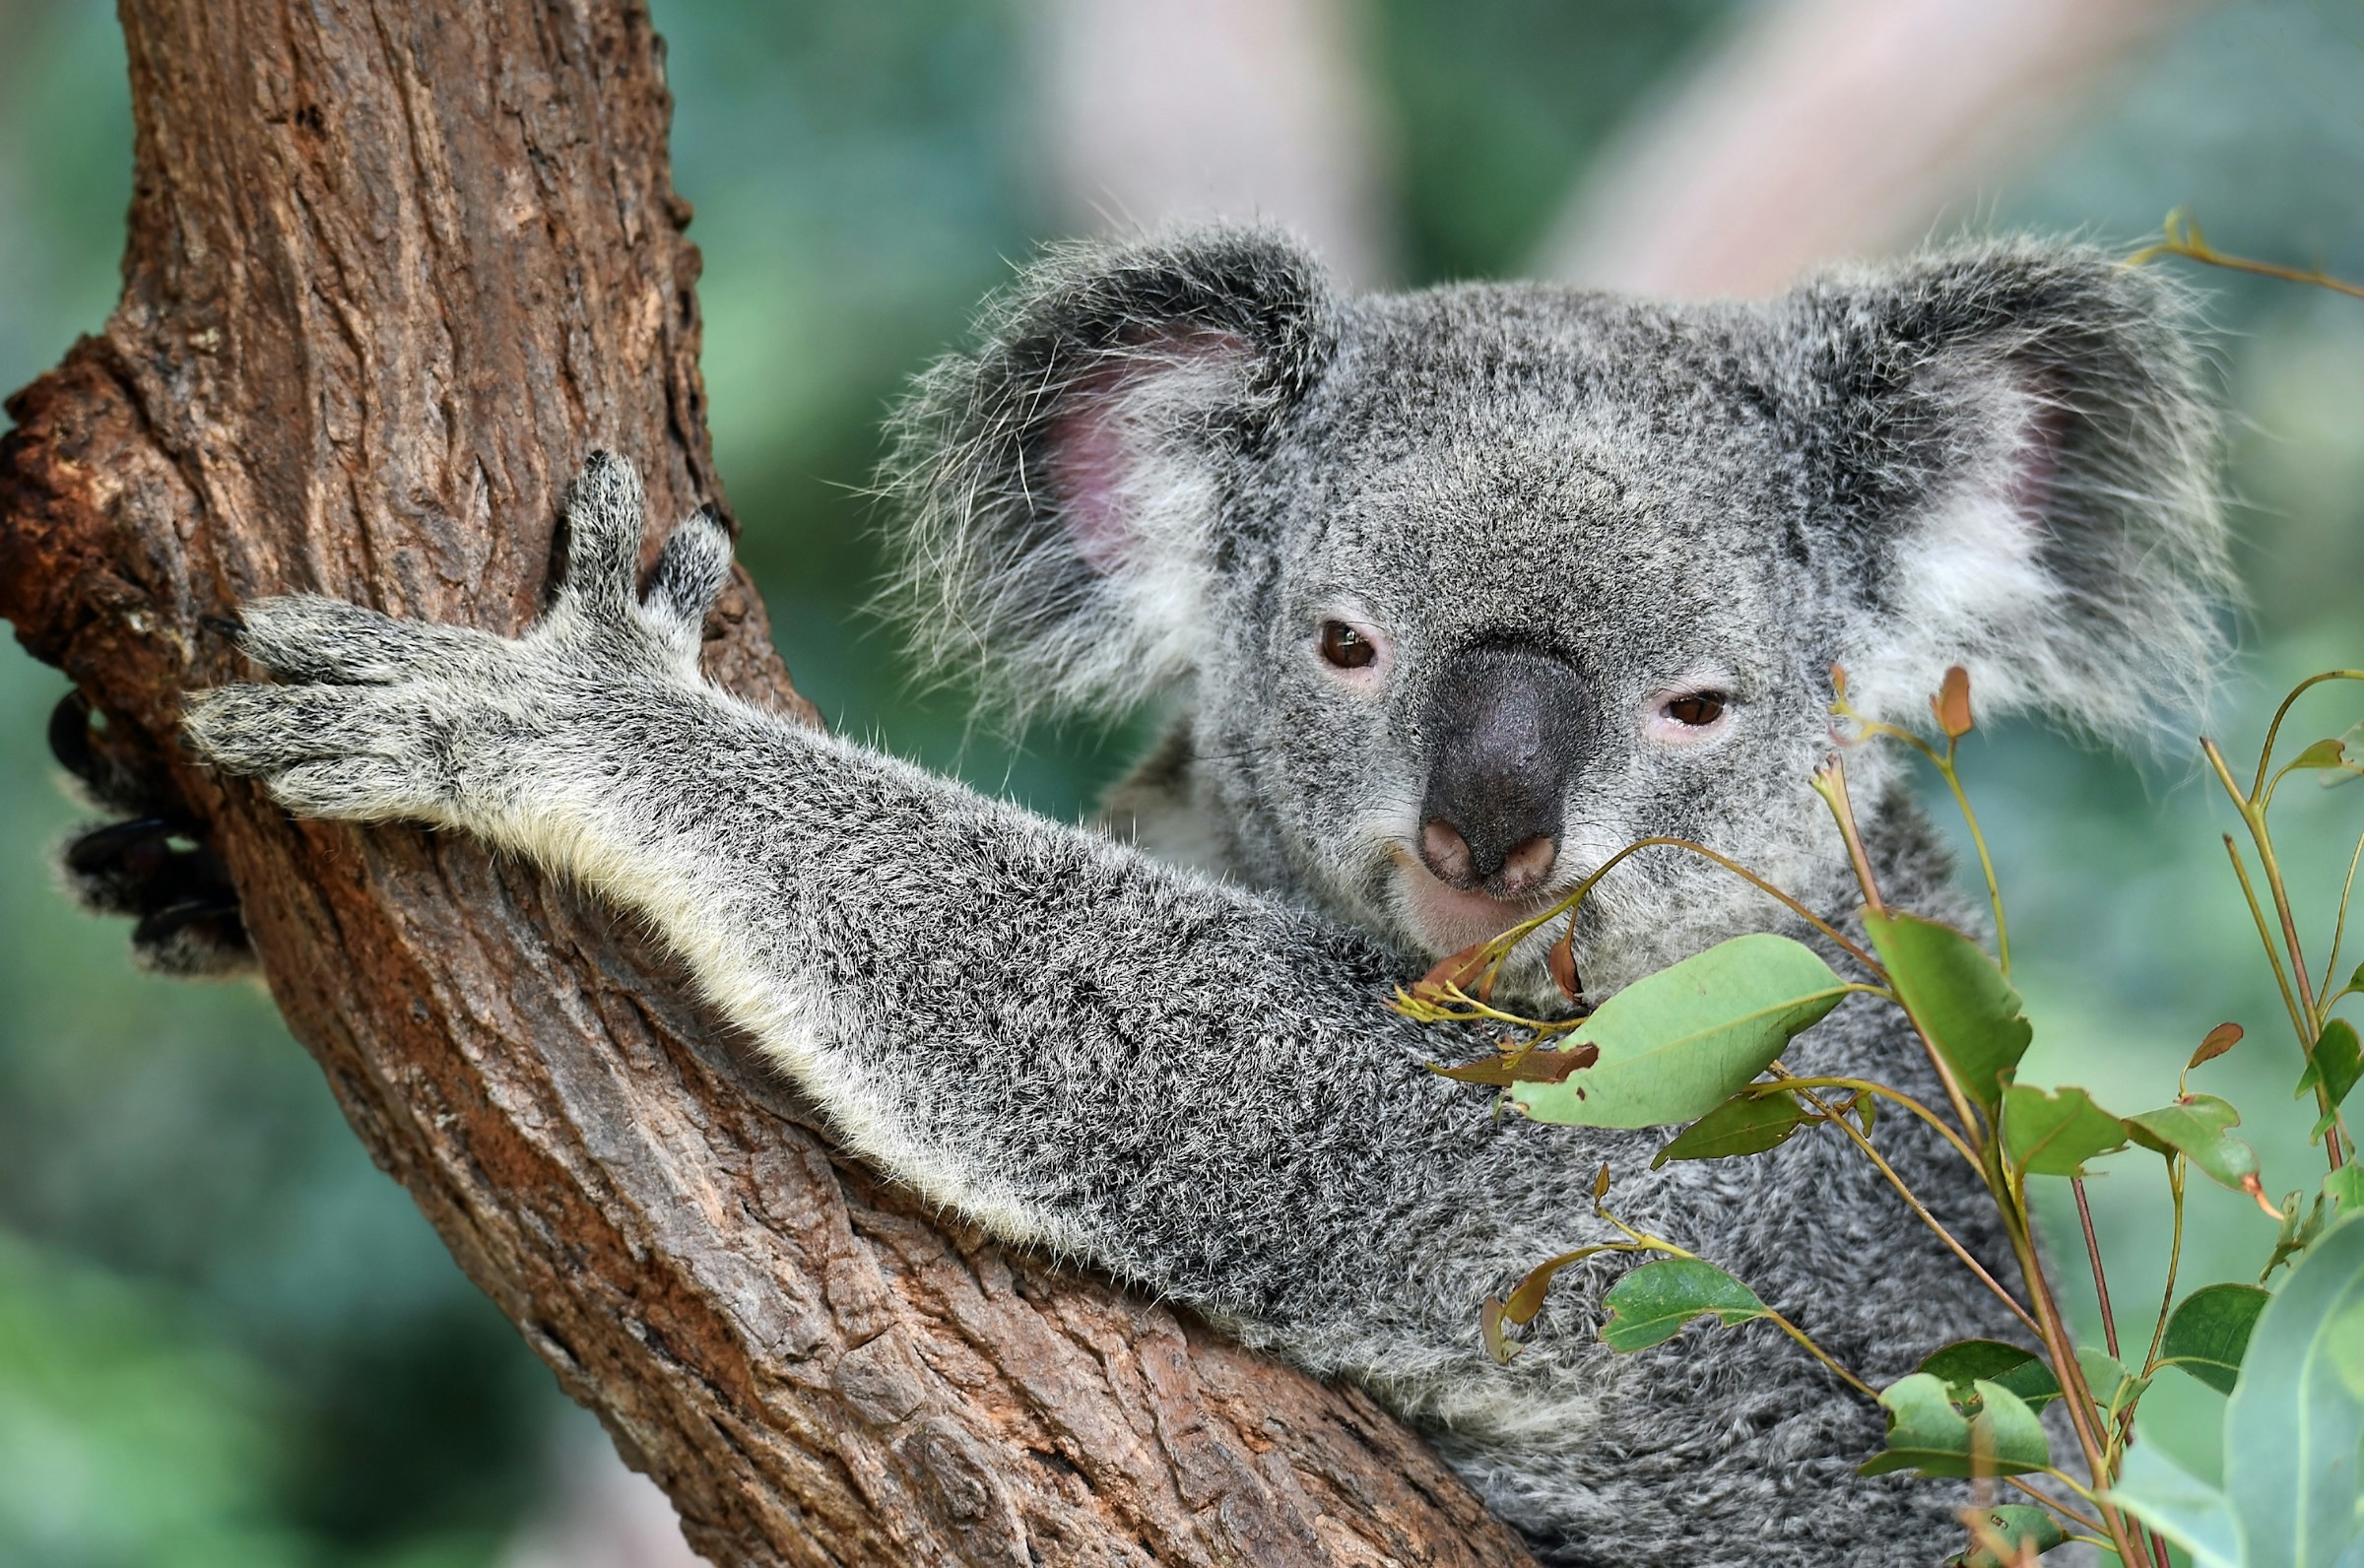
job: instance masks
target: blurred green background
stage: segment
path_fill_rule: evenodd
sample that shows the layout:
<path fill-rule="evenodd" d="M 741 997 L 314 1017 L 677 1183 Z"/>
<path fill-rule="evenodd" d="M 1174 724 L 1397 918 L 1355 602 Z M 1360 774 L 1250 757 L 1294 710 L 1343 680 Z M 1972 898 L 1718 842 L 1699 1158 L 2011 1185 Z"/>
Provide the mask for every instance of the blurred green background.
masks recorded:
<path fill-rule="evenodd" d="M 63 680 L 11 645 L 0 651 L 0 1564 L 492 1564 L 540 1497 L 572 1415 L 507 1326 L 457 1273 L 405 1196 L 368 1163 L 258 989 L 164 984 L 129 970 L 122 928 L 77 917 L 50 886 L 43 856 L 72 820 L 39 737 Z M 1059 815 L 1076 815 L 1124 759 L 1131 738 L 1066 729 L 1007 740 L 970 732 L 959 692 L 915 697 L 892 646 L 855 612 L 878 565 L 859 500 L 883 405 L 1033 243 L 1069 228 L 1040 171 L 1030 117 L 1037 33 L 1016 1 L 874 0 L 856 4 L 653 0 L 672 51 L 678 186 L 696 203 L 716 451 L 797 682 L 839 726 Z M 2321 1174 L 2290 1089 L 2297 1062 L 2216 838 L 2230 822 L 2178 742 L 2141 764 L 2018 729 L 1973 738 L 1966 766 L 2000 855 L 2040 1041 L 2031 1077 L 2083 1083 L 2120 1110 L 2163 1101 L 2186 1052 L 2219 1018 L 2244 1020 L 2253 1038 L 2205 1079 L 2246 1107 L 2276 1194 Z M 2188 203 L 2223 247 L 2364 277 L 2364 8 L 2334 0 L 2200 6 L 2103 82 L 2054 145 L 1976 205 L 1982 222 L 2135 241 Z M 1713 43 L 1736 7 L 1721 3 L 1384 0 L 1359 12 L 1365 87 L 1384 112 L 1388 240 L 1404 283 L 1523 271 L 1587 160 L 1664 79 Z M 2364 661 L 2364 302 L 2208 272 L 2223 386 L 2235 414 L 2230 473 L 2251 604 L 2216 728 L 2246 749 L 2276 692 L 2306 669 Z M 29 381 L 111 305 L 131 144 L 121 46 L 110 11 L 92 0 L 0 1 L 0 385 Z M 2147 1333 L 2165 1228 L 2155 1168 L 2143 1158 L 2093 1183 L 2129 1336 Z M 2327 910 L 2364 810 L 2364 791 L 2292 790 L 2284 854 L 2316 910 Z M 2253 1276 L 2272 1237 L 2254 1206 L 2198 1183 L 2186 1279 Z M 2202 1470 L 2213 1465 L 2214 1396 L 2168 1379 L 2146 1427 Z M 2306 738 L 2346 728 L 2359 704 L 2343 695 L 2313 708 Z"/>

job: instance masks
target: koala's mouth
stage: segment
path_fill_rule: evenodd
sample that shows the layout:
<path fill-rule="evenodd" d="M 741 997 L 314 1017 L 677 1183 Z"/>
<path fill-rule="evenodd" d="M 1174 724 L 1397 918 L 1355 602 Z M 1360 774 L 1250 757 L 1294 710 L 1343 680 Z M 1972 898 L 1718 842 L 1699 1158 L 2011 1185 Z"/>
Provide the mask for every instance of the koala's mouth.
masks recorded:
<path fill-rule="evenodd" d="M 1431 873 L 1409 847 L 1397 847 L 1391 855 L 1397 866 L 1400 907 L 1406 920 L 1430 954 L 1439 958 L 1493 937 L 1545 908 L 1565 891 L 1554 882 L 1517 897 L 1498 897 L 1478 888 L 1458 889 Z"/>

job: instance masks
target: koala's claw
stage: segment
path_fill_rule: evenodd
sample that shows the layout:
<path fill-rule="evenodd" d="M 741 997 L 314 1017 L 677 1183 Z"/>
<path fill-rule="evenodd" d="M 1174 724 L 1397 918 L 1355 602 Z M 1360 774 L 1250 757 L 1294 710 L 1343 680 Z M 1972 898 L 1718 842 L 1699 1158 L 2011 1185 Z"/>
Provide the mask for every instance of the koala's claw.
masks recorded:
<path fill-rule="evenodd" d="M 302 594 L 244 606 L 238 646 L 282 684 L 233 686 L 196 694 L 188 701 L 183 731 L 196 753 L 229 772 L 257 778 L 291 812 L 346 819 L 420 818 L 451 825 L 483 825 L 530 791 L 533 747 L 601 717 L 624 682 L 694 682 L 704 621 L 731 568 L 731 540 L 710 507 L 690 517 L 666 542 L 643 599 L 636 582 L 643 520 L 641 489 L 631 464 L 595 452 L 568 492 L 566 563 L 547 613 L 518 639 L 469 628 L 402 620 L 339 601 Z"/>
<path fill-rule="evenodd" d="M 234 891 L 223 867 L 203 839 L 203 827 L 175 803 L 157 800 L 160 787 L 123 762 L 92 745 L 92 703 L 76 690 L 60 701 L 51 717 L 47 735 L 55 756 L 105 809 L 139 814 L 78 832 L 67 839 L 56 856 L 56 870 L 69 895 L 91 913 L 137 920 L 131 941 L 136 963 L 152 971 L 180 976 L 223 975 L 250 968 L 253 955 Z"/>

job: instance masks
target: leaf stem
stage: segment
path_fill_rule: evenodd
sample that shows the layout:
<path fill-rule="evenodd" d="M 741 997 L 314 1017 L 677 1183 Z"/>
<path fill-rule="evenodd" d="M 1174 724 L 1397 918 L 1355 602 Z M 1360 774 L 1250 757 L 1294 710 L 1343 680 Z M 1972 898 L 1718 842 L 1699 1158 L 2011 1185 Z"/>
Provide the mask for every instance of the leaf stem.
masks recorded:
<path fill-rule="evenodd" d="M 2246 825 L 2262 863 L 2289 960 L 2289 970 L 2286 974 L 2237 851 L 2232 857 L 2267 948 L 2298 1031 L 2303 1060 L 2311 1064 L 2324 1021 L 2318 1008 L 2288 895 L 2266 818 L 2271 789 L 2265 783 L 2280 724 L 2297 697 L 2314 685 L 2333 679 L 2364 679 L 2364 671 L 2325 673 L 2302 683 L 2285 697 L 2270 727 L 2259 761 L 2259 785 L 2244 797 L 2213 741 L 2202 737 L 2201 748 Z M 2330 1168 L 2335 1172 L 2345 1163 L 2341 1138 L 2331 1137 L 2325 1140 Z M 2328 1117 L 2335 1111 L 2327 1085 L 2318 1080 L 2315 1091 L 2319 1111 Z"/>
<path fill-rule="evenodd" d="M 1873 955 L 1792 895 L 1740 863 L 1693 840 L 1672 835 L 1655 835 L 1631 842 L 1608 858 L 1556 904 L 1500 934 L 1489 946 L 1500 945 L 1502 952 L 1495 962 L 1543 926 L 1576 910 L 1607 873 L 1640 850 L 1653 847 L 1674 847 L 1702 856 L 1741 879 L 1789 908 L 1864 965 L 1882 986 L 1888 984 L 1888 975 Z"/>
<path fill-rule="evenodd" d="M 1877 1392 L 1824 1351 L 1802 1330 L 1779 1312 L 1767 1305 L 1765 1316 L 1836 1376 L 1875 1403 L 1878 1398 Z"/>
<path fill-rule="evenodd" d="M 2250 878 L 2232 835 L 2224 833 L 2223 839 L 2263 943 L 2291 1021 L 2302 1042 L 2302 1048 L 2311 1057 L 2311 1038 L 2287 973 Z"/>
<path fill-rule="evenodd" d="M 2281 265 L 2218 252 L 2204 242 L 2197 224 L 2180 208 L 2167 217 L 2163 239 L 2128 257 L 2127 265 L 2141 265 L 2161 255 L 2171 255 L 2224 269 L 2321 288 L 2364 299 L 2364 287 L 2338 280 L 2320 269 L 2305 271 Z"/>
<path fill-rule="evenodd" d="M 2173 1216 L 2171 1247 L 2160 1312 L 2140 1376 L 2147 1378 L 2155 1373 L 2172 1309 L 2183 1241 L 2185 1210 L 2185 1175 L 2183 1155 L 2170 1155 L 2167 1162 L 2171 1189 Z"/>
<path fill-rule="evenodd" d="M 1892 1101 L 1920 1119 L 1942 1137 L 1975 1167 L 1983 1169 L 1978 1155 L 1953 1128 L 1920 1101 L 1894 1088 L 1863 1078 L 1839 1077 L 1802 1077 L 1791 1073 L 1777 1062 L 1769 1070 L 1777 1075 L 1778 1084 L 1794 1088 L 1842 1088 L 1869 1093 Z"/>
<path fill-rule="evenodd" d="M 2072 1522 L 2098 1533 L 2106 1530 L 2099 1522 L 2078 1510 L 2037 1489 L 2020 1476 L 2002 1477 L 2007 1484 Z"/>
<path fill-rule="evenodd" d="M 2105 1334 L 2106 1348 L 2113 1359 L 2120 1356 L 2119 1338 L 2102 1259 L 2082 1176 L 2071 1176 L 2070 1181 L 2087 1249 Z"/>
<path fill-rule="evenodd" d="M 1843 760 L 1834 754 L 1814 776 L 1812 787 L 1825 801 L 1836 821 L 1869 911 L 1872 915 L 1886 914 L 1854 816 L 1846 783 Z M 1963 1136 L 1973 1148 L 1984 1149 L 1984 1138 L 1958 1079 L 1918 1017 L 1907 1008 L 1905 1013 L 1948 1097 Z"/>
<path fill-rule="evenodd" d="M 2096 1486 L 2106 1486 L 2111 1478 L 2106 1448 L 2094 1424 L 2095 1402 L 2074 1353 L 2074 1343 L 2043 1269 L 2022 1203 L 2011 1202 L 2002 1205 L 2006 1231 L 2029 1287 L 2043 1341 L 2056 1377 L 2062 1386 L 2068 1410 Z M 2079 1484 L 2075 1489 L 2093 1501 L 2126 1568 L 2137 1568 L 2148 1563 L 2148 1551 L 2139 1547 L 2119 1510 Z"/>
<path fill-rule="evenodd" d="M 2360 835 L 2343 882 L 2331 948 L 2320 990 L 2324 995 L 2320 1008 L 2327 1014 L 2331 1007 L 2350 987 L 2333 992 L 2351 893 L 2355 882 L 2359 861 L 2364 859 L 2364 835 Z"/>
<path fill-rule="evenodd" d="M 2271 757 L 2281 725 L 2298 698 L 2316 686 L 2334 681 L 2364 681 L 2364 670 L 2347 670 L 2343 669 L 2319 673 L 2301 682 L 2286 694 L 2269 724 L 2251 796 L 2255 797 L 2266 794 L 2266 779 Z"/>
<path fill-rule="evenodd" d="M 1859 1129 L 1836 1113 L 1828 1104 L 1793 1078 L 1788 1085 L 1850 1139 L 1887 1180 L 1911 1209 L 1979 1279 L 2033 1332 L 2042 1335 L 2039 1324 L 2027 1311 L 1930 1210 Z"/>

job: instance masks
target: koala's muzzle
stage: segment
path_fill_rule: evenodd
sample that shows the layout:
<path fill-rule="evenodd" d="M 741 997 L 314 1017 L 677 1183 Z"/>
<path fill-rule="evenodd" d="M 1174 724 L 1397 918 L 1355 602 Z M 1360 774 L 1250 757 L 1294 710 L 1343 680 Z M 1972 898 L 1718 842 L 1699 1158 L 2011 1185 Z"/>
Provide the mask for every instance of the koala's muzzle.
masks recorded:
<path fill-rule="evenodd" d="M 1567 788 L 1589 749 L 1593 705 L 1589 687 L 1577 671 L 1561 659 L 1524 647 L 1484 646 L 1470 650 L 1439 672 L 1428 694 L 1425 729 L 1429 742 L 1429 770 L 1420 817 L 1419 854 L 1429 871 L 1450 885 L 1511 899 L 1533 892 L 1546 882 L 1556 855 Z"/>

